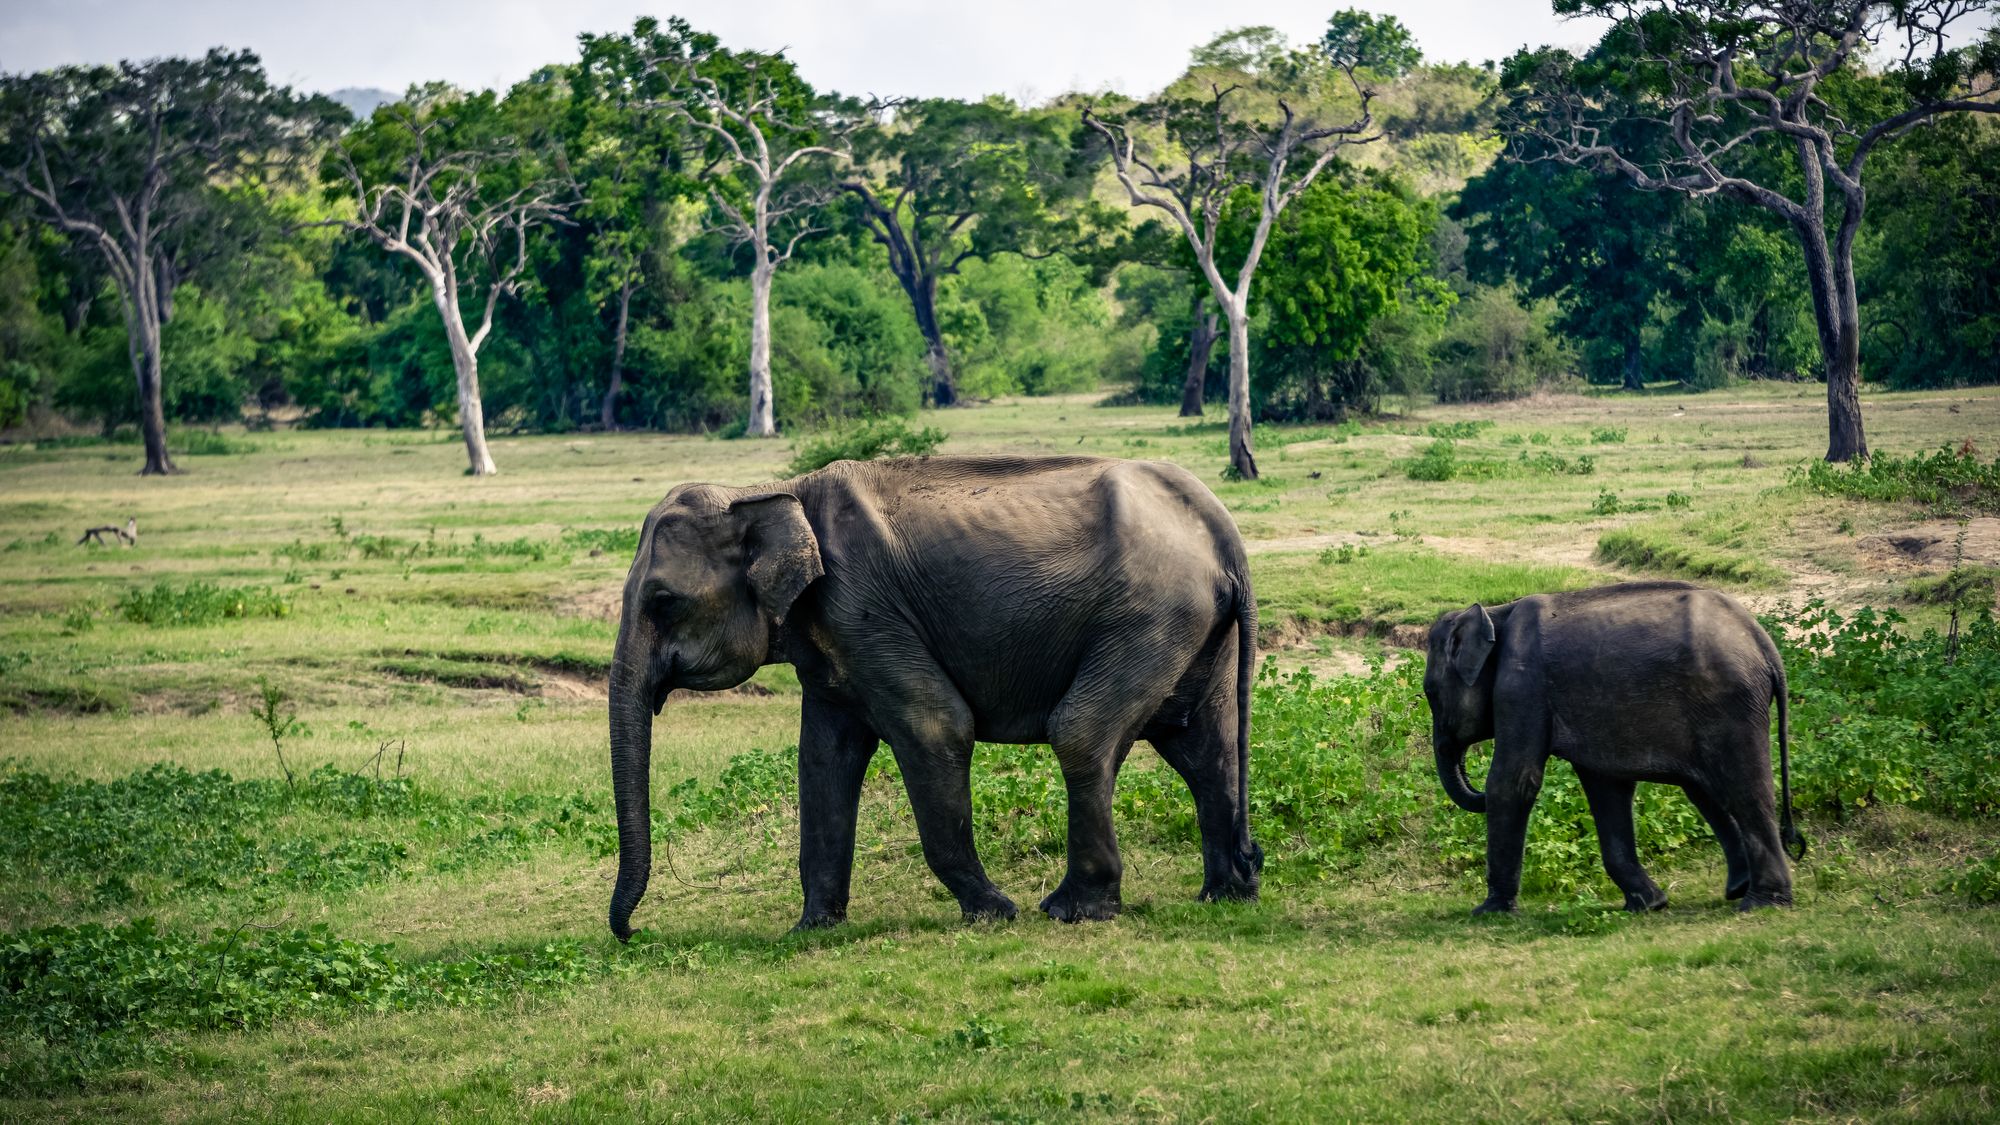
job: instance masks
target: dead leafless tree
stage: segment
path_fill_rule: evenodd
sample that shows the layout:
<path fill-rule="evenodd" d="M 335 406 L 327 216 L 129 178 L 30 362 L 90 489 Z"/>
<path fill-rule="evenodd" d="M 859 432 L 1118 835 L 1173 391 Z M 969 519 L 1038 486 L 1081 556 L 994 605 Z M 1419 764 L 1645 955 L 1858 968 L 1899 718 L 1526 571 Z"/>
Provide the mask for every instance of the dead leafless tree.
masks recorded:
<path fill-rule="evenodd" d="M 1829 419 L 1828 462 L 1868 456 L 1858 394 L 1861 332 L 1852 251 L 1865 211 L 1864 166 L 1878 147 L 1948 112 L 2000 112 L 1993 38 L 1978 53 L 1950 49 L 1951 29 L 1994 5 L 1986 0 L 1593 0 L 1581 9 L 1617 20 L 1605 43 L 1631 51 L 1620 76 L 1638 87 L 1628 92 L 1578 80 L 1576 60 L 1560 52 L 1545 52 L 1505 117 L 1514 160 L 1553 160 L 1617 171 L 1640 189 L 1732 197 L 1766 209 L 1787 222 L 1803 250 L 1826 375 Z M 1872 120 L 1849 120 L 1825 89 L 1836 74 L 1861 70 L 1874 57 L 1885 89 L 1902 104 Z M 1759 179 L 1752 161 L 1771 145 L 1789 149 L 1801 182 L 1792 195 Z M 1635 126 L 1619 133 L 1644 137 L 1638 144 L 1613 143 L 1614 126 Z"/>
<path fill-rule="evenodd" d="M 1157 103 L 1109 120 L 1086 108 L 1083 117 L 1109 144 L 1115 174 L 1134 208 L 1149 207 L 1164 211 L 1183 232 L 1227 326 L 1229 345 L 1229 442 L 1231 467 L 1240 479 L 1257 478 L 1251 432 L 1247 330 L 1252 279 L 1273 225 L 1286 206 L 1316 180 L 1346 146 L 1379 140 L 1369 107 L 1375 92 L 1359 83 L 1352 66 L 1335 62 L 1360 102 L 1355 118 L 1340 124 L 1327 124 L 1297 113 L 1289 102 L 1280 98 L 1276 122 L 1253 122 L 1233 115 L 1229 100 L 1242 88 L 1211 86 L 1209 99 Z M 1217 263 L 1218 238 L 1230 197 L 1245 187 L 1259 192 L 1259 209 L 1246 254 L 1233 279 L 1225 279 Z"/>
<path fill-rule="evenodd" d="M 713 229 L 726 237 L 733 248 L 748 248 L 751 254 L 750 412 L 747 433 L 754 437 L 776 437 L 772 392 L 770 294 L 775 273 L 804 239 L 827 230 L 816 219 L 838 192 L 830 177 L 806 175 L 810 161 L 847 161 L 845 140 L 855 123 L 835 115 L 787 108 L 788 92 L 757 56 L 738 55 L 727 61 L 742 70 L 727 86 L 709 70 L 721 69 L 716 54 L 705 53 L 678 60 L 662 68 L 669 85 L 668 109 L 706 141 L 709 196 L 720 221 Z"/>
<path fill-rule="evenodd" d="M 339 224 L 415 265 L 425 279 L 444 326 L 456 373 L 459 416 L 472 475 L 485 476 L 498 472 L 487 447 L 476 357 L 491 331 L 500 297 L 517 291 L 527 267 L 529 232 L 538 226 L 563 220 L 567 205 L 555 180 L 536 180 L 503 195 L 485 191 L 481 178 L 496 165 L 517 159 L 519 151 L 503 143 L 487 147 L 458 147 L 442 140 L 448 106 L 427 112 L 408 106 L 390 115 L 396 126 L 408 133 L 408 150 L 379 182 L 370 183 L 347 145 L 339 150 L 343 170 L 354 199 L 354 213 Z M 470 300 L 479 311 L 476 324 L 469 327 L 463 307 Z"/>

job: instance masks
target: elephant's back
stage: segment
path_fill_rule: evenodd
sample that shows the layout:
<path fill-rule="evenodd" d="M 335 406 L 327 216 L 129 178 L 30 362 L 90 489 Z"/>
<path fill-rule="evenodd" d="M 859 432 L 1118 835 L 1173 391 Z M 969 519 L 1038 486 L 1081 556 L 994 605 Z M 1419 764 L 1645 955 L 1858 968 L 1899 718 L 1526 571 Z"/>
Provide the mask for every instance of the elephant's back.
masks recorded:
<path fill-rule="evenodd" d="M 1237 587 L 1248 588 L 1241 542 L 1226 511 L 1198 481 L 1174 466 L 1100 458 L 931 458 L 920 461 L 862 466 L 808 505 L 830 578 L 826 612 L 837 617 L 890 608 L 913 629 L 978 715 L 1046 712 L 1067 692 L 1083 661 L 1109 636 L 1142 645 L 1199 648 L 1231 611 Z"/>
<path fill-rule="evenodd" d="M 1773 691 L 1775 652 L 1758 623 L 1741 604 L 1720 591 L 1680 582 L 1647 582 L 1523 599 L 1522 608 L 1532 601 L 1547 688 L 1572 714 L 1596 716 L 1582 723 L 1593 729 L 1626 728 L 1640 738 L 1667 736 L 1675 728 L 1697 729 L 1768 705 Z"/>

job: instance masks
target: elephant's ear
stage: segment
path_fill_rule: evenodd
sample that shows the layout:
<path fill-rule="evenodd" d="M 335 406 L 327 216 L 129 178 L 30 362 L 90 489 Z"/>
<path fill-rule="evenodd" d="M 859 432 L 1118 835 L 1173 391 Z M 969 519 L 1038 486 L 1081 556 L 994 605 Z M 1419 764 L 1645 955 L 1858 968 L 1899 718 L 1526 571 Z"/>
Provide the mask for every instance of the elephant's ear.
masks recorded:
<path fill-rule="evenodd" d="M 1491 618 L 1482 605 L 1476 603 L 1460 613 L 1451 635 L 1448 654 L 1453 668 L 1468 686 L 1476 684 L 1496 644 L 1496 632 Z"/>
<path fill-rule="evenodd" d="M 818 543 L 797 497 L 787 493 L 764 493 L 736 499 L 729 510 L 740 521 L 748 566 L 748 577 L 760 606 L 781 624 L 803 590 L 824 573 Z"/>

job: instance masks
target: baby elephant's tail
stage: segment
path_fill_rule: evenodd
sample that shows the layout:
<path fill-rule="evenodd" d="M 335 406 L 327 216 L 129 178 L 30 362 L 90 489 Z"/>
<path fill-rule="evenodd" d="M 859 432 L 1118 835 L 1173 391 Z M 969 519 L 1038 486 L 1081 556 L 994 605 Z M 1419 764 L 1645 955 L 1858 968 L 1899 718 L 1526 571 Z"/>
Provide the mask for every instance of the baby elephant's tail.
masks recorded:
<path fill-rule="evenodd" d="M 1782 843 L 1795 860 L 1802 860 L 1807 851 L 1807 839 L 1794 824 L 1789 782 L 1789 726 L 1787 678 L 1781 661 L 1773 664 L 1773 686 L 1778 715 L 1780 750 L 1780 826 Z"/>

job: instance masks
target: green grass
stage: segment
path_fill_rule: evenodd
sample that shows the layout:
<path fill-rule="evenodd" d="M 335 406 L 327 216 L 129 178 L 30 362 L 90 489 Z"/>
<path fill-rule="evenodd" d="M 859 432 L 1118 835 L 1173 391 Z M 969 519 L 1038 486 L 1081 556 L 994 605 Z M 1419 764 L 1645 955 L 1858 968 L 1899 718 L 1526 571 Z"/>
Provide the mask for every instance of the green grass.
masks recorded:
<path fill-rule="evenodd" d="M 1822 594 L 1841 607 L 1939 595 L 1929 576 L 1876 568 L 1864 540 L 1924 515 L 1923 500 L 1824 496 L 1787 476 L 1822 447 L 1825 403 L 1817 388 L 1774 384 L 1700 396 L 1587 398 L 1443 409 L 1338 426 L 1258 427 L 1262 481 L 1223 482 L 1223 429 L 1078 395 L 949 412 L 942 452 L 1090 453 L 1177 461 L 1211 484 L 1243 528 L 1277 674 L 1316 667 L 1320 695 L 1272 696 L 1260 706 L 1253 776 L 1271 883 L 1256 907 L 1195 905 L 1201 871 L 1178 782 L 1149 749 L 1135 750 L 1119 789 L 1128 912 L 1114 923 L 1069 929 L 1039 917 L 967 929 L 924 865 L 906 799 L 886 765 L 867 783 L 849 926 L 796 939 L 796 813 L 786 785 L 799 714 L 796 679 L 768 668 L 743 692 L 672 700 L 657 724 L 653 787 L 666 838 L 632 949 L 609 939 L 604 676 L 637 521 L 675 482 L 771 480 L 795 453 L 786 443 L 633 434 L 494 438 L 500 477 L 468 480 L 451 433 L 224 433 L 183 477 L 139 480 L 129 444 L 0 445 L 0 846 L 0 961 L 65 950 L 67 997 L 34 992 L 37 1034 L 0 1026 L 0 1116 L 9 1119 L 934 1119 L 1983 1118 L 2000 1096 L 2000 917 L 1987 905 L 2000 830 L 1934 795 L 1895 803 L 1956 767 L 1912 757 L 1901 771 L 1862 770 L 1876 741 L 1944 720 L 1921 668 L 1870 688 L 1867 723 L 1850 722 L 1836 693 L 1795 713 L 1817 783 L 1796 911 L 1739 918 L 1721 898 L 1723 863 L 1676 792 L 1642 786 L 1648 862 L 1675 906 L 1647 919 L 1616 914 L 1565 766 L 1551 767 L 1522 916 L 1476 923 L 1478 818 L 1439 809 L 1404 643 L 1439 610 L 1658 572 L 1653 561 L 1596 551 L 1617 534 L 1722 560 L 1710 573 L 1764 607 Z M 1062 876 L 1060 781 L 1046 748 L 980 748 L 980 842 L 996 880 L 1028 908 Z M 1922 451 L 2000 430 L 2000 392 L 1868 397 L 1873 447 Z M 288 696 L 302 726 L 282 743 L 297 780 L 288 787 L 254 707 L 262 679 Z M 142 995 L 157 1002 L 83 1050 L 61 1030 Z M 1413 481 L 1402 468 L 1441 440 L 1479 473 Z M 139 518 L 138 549 L 74 547 L 82 527 Z M 229 591 L 262 589 L 286 615 L 229 614 Z M 1366 655 L 1392 661 L 1376 678 L 1338 678 Z M 405 796 L 356 803 L 380 783 Z"/>
<path fill-rule="evenodd" d="M 1579 588 L 1600 583 L 1603 577 L 1578 567 L 1483 561 L 1430 549 L 1418 543 L 1393 540 L 1368 546 L 1368 552 L 1343 563 L 1322 553 L 1261 554 L 1253 559 L 1253 574 L 1259 605 L 1260 628 L 1282 632 L 1335 626 L 1368 634 L 1383 634 L 1400 625 L 1427 625 L 1446 609 L 1463 609 L 1468 603 L 1499 604 L 1533 593 Z"/>

